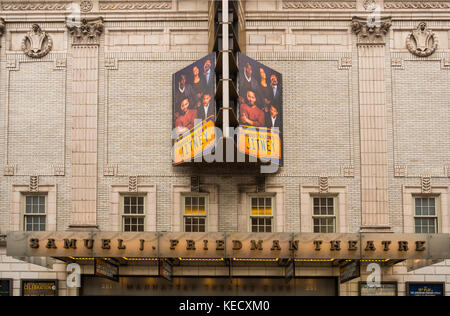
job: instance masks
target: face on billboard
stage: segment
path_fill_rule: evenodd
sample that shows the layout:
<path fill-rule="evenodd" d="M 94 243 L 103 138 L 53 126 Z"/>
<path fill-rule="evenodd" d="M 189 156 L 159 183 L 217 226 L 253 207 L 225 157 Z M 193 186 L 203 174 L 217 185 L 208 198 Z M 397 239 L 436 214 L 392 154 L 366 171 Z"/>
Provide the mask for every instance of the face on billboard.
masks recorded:
<path fill-rule="evenodd" d="M 214 141 L 213 137 L 207 139 L 208 144 L 196 141 L 192 143 L 190 152 L 186 152 L 191 141 L 206 124 L 210 127 L 214 125 L 216 114 L 216 109 L 214 100 L 215 80 L 214 68 L 215 66 L 215 54 L 213 53 L 199 60 L 185 68 L 177 72 L 173 76 L 173 107 L 172 126 L 173 130 L 176 135 L 174 142 L 174 153 L 173 162 L 177 164 L 201 154 L 206 149 L 211 150 L 211 145 Z"/>
<path fill-rule="evenodd" d="M 239 54 L 239 59 L 238 64 L 239 69 L 238 88 L 239 99 L 238 110 L 239 129 L 238 146 L 239 150 L 249 155 L 269 159 L 273 162 L 280 164 L 282 163 L 282 83 L 282 77 L 280 73 L 250 58 L 243 54 Z M 242 133 L 246 134 L 244 137 Z"/>

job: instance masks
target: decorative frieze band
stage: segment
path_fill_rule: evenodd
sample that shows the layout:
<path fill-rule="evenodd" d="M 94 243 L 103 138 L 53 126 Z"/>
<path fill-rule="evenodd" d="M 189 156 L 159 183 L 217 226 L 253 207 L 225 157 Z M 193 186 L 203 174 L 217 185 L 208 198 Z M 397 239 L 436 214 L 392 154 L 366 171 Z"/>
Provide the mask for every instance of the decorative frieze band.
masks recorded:
<path fill-rule="evenodd" d="M 151 1 L 100 1 L 99 6 L 100 10 L 104 11 L 135 10 L 168 10 L 172 9 L 172 0 L 162 1 L 155 1 L 149 0 Z"/>
<path fill-rule="evenodd" d="M 298 1 L 292 0 L 284 0 L 282 3 L 282 8 L 285 9 L 356 9 L 356 0 L 350 1 L 328 0 L 317 0 L 313 1 L 297 0 Z"/>
<path fill-rule="evenodd" d="M 351 52 L 329 52 L 331 53 L 323 52 L 249 52 L 247 55 L 252 58 L 257 60 L 264 61 L 272 61 L 270 60 L 279 61 L 296 61 L 300 60 L 305 61 L 317 60 L 324 61 L 333 61 L 342 59 L 347 62 L 351 61 L 352 56 Z"/>
<path fill-rule="evenodd" d="M 20 63 L 35 62 L 54 62 L 54 69 L 57 70 L 65 69 L 67 66 L 67 53 L 50 53 L 43 57 L 38 59 L 34 58 L 31 58 L 26 55 L 22 53 L 13 53 L 6 55 L 6 69 L 10 71 L 16 71 L 20 70 Z"/>
<path fill-rule="evenodd" d="M 401 1 L 397 0 L 384 0 L 384 8 L 387 9 L 446 9 L 450 8 L 450 1 L 437 1 L 415 0 L 405 0 Z"/>
<path fill-rule="evenodd" d="M 74 1 L 68 1 L 48 2 L 50 1 L 32 2 L 15 2 L 10 1 L 6 2 L 1 2 L 1 10 L 4 11 L 57 11 L 66 10 L 68 5 Z"/>

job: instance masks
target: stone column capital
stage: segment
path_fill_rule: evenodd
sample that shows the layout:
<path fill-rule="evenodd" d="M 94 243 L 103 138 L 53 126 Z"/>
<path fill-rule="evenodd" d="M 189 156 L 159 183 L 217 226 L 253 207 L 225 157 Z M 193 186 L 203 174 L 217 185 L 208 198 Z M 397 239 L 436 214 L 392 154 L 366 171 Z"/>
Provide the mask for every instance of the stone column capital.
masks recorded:
<path fill-rule="evenodd" d="M 81 44 L 82 45 L 99 45 L 99 39 L 104 30 L 104 23 L 102 17 L 97 17 L 99 18 L 89 19 L 84 18 L 79 21 L 65 23 L 69 31 L 72 36 L 73 41 L 73 45 Z"/>
<path fill-rule="evenodd" d="M 391 18 L 387 17 L 371 20 L 370 17 L 356 17 L 356 16 L 352 18 L 351 26 L 352 30 L 357 36 L 358 44 L 385 44 L 385 36 L 389 30 L 392 24 Z"/>

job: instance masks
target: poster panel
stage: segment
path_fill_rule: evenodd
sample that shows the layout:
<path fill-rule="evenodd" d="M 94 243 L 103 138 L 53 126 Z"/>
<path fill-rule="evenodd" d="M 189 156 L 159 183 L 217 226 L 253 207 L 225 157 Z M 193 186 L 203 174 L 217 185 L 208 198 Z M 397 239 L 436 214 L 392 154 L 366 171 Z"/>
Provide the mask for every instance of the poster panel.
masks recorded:
<path fill-rule="evenodd" d="M 21 290 L 22 296 L 57 296 L 57 280 L 21 280 Z"/>
<path fill-rule="evenodd" d="M 282 152 L 283 113 L 282 108 L 282 75 L 278 72 L 256 61 L 241 53 L 238 54 L 238 66 L 239 70 L 238 87 L 239 100 L 238 105 L 238 116 L 239 124 L 237 141 L 239 151 L 253 157 L 262 158 L 281 165 L 283 161 Z"/>
<path fill-rule="evenodd" d="M 191 162 L 195 159 L 214 150 L 215 146 L 215 139 L 214 130 L 216 114 L 215 95 L 215 54 L 213 53 L 199 60 L 185 68 L 177 72 L 173 76 L 173 113 L 172 118 L 173 130 L 173 145 L 172 160 L 175 165 L 185 162 Z"/>

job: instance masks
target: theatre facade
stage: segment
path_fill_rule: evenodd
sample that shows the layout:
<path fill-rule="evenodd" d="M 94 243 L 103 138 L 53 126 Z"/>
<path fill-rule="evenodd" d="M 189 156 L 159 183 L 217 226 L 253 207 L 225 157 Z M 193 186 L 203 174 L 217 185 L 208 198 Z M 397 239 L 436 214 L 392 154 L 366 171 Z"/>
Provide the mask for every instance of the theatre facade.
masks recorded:
<path fill-rule="evenodd" d="M 245 0 L 154 0 L 12 1 L 0 2 L 0 255 L 0 295 L 401 295 L 450 295 L 450 1 L 392 0 Z M 372 288 L 373 280 L 382 282 Z"/>

